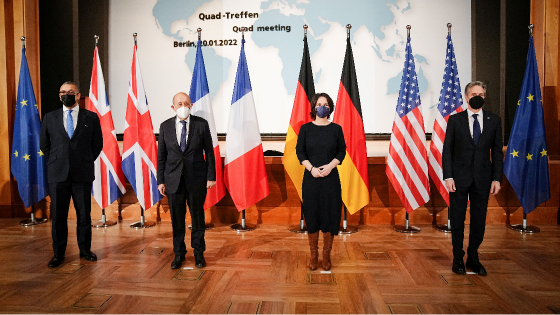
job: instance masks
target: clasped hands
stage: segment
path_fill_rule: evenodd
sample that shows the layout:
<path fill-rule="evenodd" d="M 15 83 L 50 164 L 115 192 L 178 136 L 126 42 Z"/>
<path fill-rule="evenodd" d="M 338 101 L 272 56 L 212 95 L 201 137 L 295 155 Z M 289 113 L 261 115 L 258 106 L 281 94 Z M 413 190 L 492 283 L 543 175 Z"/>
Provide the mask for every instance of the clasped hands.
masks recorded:
<path fill-rule="evenodd" d="M 316 178 L 319 177 L 324 177 L 329 175 L 332 170 L 335 166 L 332 166 L 329 164 L 318 167 L 312 167 L 311 172 L 312 176 Z"/>

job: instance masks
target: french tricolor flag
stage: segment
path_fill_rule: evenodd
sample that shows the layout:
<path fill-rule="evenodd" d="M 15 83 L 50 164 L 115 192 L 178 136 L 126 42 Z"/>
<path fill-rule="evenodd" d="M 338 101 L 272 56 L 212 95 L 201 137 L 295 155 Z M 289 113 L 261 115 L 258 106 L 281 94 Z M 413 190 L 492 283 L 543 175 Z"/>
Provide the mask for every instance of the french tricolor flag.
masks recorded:
<path fill-rule="evenodd" d="M 239 212 L 263 199 L 269 195 L 269 190 L 260 133 L 247 64 L 244 48 L 245 39 L 243 39 L 234 88 L 226 138 L 226 146 L 224 176 L 225 184 Z"/>
<path fill-rule="evenodd" d="M 214 151 L 216 170 L 216 185 L 212 189 L 208 190 L 204 206 L 205 210 L 210 208 L 221 200 L 225 195 L 226 190 L 224 184 L 222 164 L 215 122 L 209 91 L 204 61 L 201 49 L 202 43 L 199 39 L 197 46 L 197 51 L 196 58 L 190 90 L 189 94 L 193 105 L 191 112 L 193 115 L 201 117 L 207 120 L 211 133 Z"/>

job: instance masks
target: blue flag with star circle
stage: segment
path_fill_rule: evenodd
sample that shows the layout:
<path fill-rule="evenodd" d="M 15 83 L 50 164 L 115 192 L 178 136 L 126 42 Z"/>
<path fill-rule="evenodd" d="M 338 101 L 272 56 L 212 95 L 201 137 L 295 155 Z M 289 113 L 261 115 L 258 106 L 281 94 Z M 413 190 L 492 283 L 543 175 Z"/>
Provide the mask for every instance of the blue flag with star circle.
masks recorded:
<path fill-rule="evenodd" d="M 48 185 L 46 169 L 46 160 L 44 155 L 40 149 L 40 139 L 41 123 L 38 108 L 33 89 L 24 48 L 23 47 L 18 88 L 15 115 L 12 147 L 11 164 L 11 172 L 17 181 L 19 193 L 23 202 L 26 207 L 30 207 L 48 195 Z"/>
<path fill-rule="evenodd" d="M 533 37 L 530 37 L 526 68 L 521 92 L 508 145 L 504 166 L 504 172 L 515 192 L 525 213 L 530 213 L 540 204 L 550 199 L 550 192 L 547 149 L 542 101 L 537 64 L 534 47 Z"/>

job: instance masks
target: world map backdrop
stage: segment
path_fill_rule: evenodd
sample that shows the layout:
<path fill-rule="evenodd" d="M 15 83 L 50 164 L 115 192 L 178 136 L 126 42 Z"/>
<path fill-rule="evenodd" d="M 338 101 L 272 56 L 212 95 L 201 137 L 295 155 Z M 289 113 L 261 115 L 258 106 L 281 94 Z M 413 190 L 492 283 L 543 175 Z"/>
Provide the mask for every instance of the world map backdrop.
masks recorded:
<path fill-rule="evenodd" d="M 202 28 L 203 52 L 218 133 L 226 133 L 235 76 L 241 45 L 241 27 L 247 27 L 245 48 L 261 133 L 286 133 L 294 100 L 303 50 L 304 23 L 310 26 L 307 33 L 316 91 L 329 93 L 336 103 L 346 44 L 346 25 L 351 24 L 351 41 L 355 62 L 366 133 L 391 133 L 404 62 L 403 58 L 406 41 L 406 25 L 411 24 L 411 37 L 423 109 L 426 132 L 431 132 L 443 76 L 446 49 L 447 23 L 453 23 L 452 34 L 462 89 L 471 79 L 471 2 L 463 0 L 270 0 L 111 0 L 109 14 L 109 101 L 111 105 L 117 133 L 123 133 L 125 111 L 133 48 L 133 33 L 138 33 L 138 54 L 155 132 L 159 130 L 159 124 L 174 114 L 171 108 L 173 94 L 181 91 L 188 92 L 196 55 L 197 28 Z"/>

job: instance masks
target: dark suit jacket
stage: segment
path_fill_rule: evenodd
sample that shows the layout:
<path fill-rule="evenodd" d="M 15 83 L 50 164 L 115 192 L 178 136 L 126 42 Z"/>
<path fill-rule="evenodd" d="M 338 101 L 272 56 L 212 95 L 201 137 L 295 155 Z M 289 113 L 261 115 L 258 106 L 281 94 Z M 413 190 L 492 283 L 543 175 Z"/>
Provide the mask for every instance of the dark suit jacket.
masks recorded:
<path fill-rule="evenodd" d="M 94 162 L 102 150 L 103 146 L 103 137 L 99 118 L 97 114 L 82 108 L 79 109 L 77 124 L 71 139 L 67 133 L 63 124 L 63 108 L 45 114 L 42 122 L 40 140 L 40 144 L 41 150 L 48 159 L 48 183 L 55 183 L 65 181 L 70 175 L 73 182 L 91 182 L 95 179 L 94 170 Z"/>
<path fill-rule="evenodd" d="M 207 120 L 197 116 L 190 115 L 190 120 L 186 151 L 182 152 L 177 140 L 176 131 L 176 116 L 164 121 L 160 126 L 158 142 L 157 179 L 158 184 L 165 184 L 166 193 L 175 193 L 179 185 L 182 173 L 184 173 L 185 183 L 188 189 L 203 185 L 206 186 L 207 181 L 215 181 L 216 177 L 215 160 L 211 134 Z"/>
<path fill-rule="evenodd" d="M 443 162 L 443 175 L 444 179 L 453 178 L 457 187 L 469 187 L 474 180 L 476 186 L 481 188 L 486 187 L 490 187 L 491 181 L 497 181 L 501 182 L 503 171 L 503 153 L 501 123 L 500 117 L 483 109 L 483 124 L 482 133 L 476 146 L 470 132 L 467 110 L 449 117 L 443 149 L 442 164 Z"/>

